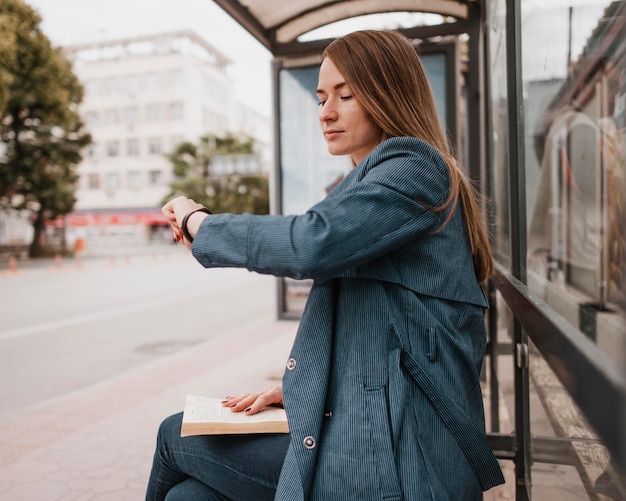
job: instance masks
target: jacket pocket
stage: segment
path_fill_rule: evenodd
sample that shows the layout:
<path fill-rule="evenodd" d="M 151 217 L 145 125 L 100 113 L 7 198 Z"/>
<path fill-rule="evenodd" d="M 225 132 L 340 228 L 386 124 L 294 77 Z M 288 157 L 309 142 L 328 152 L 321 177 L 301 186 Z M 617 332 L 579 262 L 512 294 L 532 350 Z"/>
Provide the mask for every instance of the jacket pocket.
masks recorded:
<path fill-rule="evenodd" d="M 372 450 L 374 455 L 382 499 L 389 501 L 400 501 L 402 497 L 394 455 L 387 403 L 385 386 L 365 386 L 365 403 Z"/>
<path fill-rule="evenodd" d="M 504 483 L 503 475 L 497 459 L 487 444 L 484 433 L 464 410 L 438 386 L 437 381 L 430 378 L 428 374 L 412 355 L 404 349 L 401 352 L 400 362 L 403 367 L 410 375 L 419 389 L 424 393 L 439 416 L 456 440 L 466 457 L 483 491 L 487 490 L 496 485 Z"/>
<path fill-rule="evenodd" d="M 437 358 L 437 354 L 438 350 L 437 347 L 438 343 L 437 336 L 437 331 L 435 327 L 427 327 L 427 338 L 428 344 L 427 355 L 429 362 L 434 362 Z"/>

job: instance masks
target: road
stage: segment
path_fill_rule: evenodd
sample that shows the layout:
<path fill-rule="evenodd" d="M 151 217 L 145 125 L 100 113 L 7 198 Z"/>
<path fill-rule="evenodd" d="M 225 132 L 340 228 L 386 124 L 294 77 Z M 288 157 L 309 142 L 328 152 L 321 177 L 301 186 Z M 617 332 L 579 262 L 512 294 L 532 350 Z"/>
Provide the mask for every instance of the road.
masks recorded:
<path fill-rule="evenodd" d="M 167 246 L 154 255 L 136 256 L 115 262 L 105 259 L 84 260 L 79 268 L 73 261 L 62 262 L 59 269 L 52 260 L 47 265 L 15 274 L 0 276 L 0 413 L 39 403 L 100 382 L 162 357 L 259 320 L 275 316 L 275 278 L 235 269 L 203 269 L 183 247 Z"/>

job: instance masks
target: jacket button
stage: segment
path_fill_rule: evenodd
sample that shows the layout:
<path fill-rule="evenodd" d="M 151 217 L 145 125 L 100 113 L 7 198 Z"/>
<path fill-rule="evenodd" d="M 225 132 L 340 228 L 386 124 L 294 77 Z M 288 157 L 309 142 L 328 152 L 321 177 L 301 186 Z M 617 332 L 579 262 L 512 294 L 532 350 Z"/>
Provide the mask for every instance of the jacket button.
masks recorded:
<path fill-rule="evenodd" d="M 304 447 L 308 449 L 313 449 L 314 447 L 315 449 L 316 443 L 315 439 L 311 436 L 308 436 L 304 438 L 303 443 Z"/>
<path fill-rule="evenodd" d="M 296 366 L 296 361 L 294 358 L 290 358 L 287 363 L 287 366 L 286 366 L 288 370 L 294 370 Z"/>
<path fill-rule="evenodd" d="M 328 419 L 332 418 L 332 411 L 327 411 L 329 410 L 325 411 L 323 417 L 325 418 L 323 419 L 330 420 Z"/>

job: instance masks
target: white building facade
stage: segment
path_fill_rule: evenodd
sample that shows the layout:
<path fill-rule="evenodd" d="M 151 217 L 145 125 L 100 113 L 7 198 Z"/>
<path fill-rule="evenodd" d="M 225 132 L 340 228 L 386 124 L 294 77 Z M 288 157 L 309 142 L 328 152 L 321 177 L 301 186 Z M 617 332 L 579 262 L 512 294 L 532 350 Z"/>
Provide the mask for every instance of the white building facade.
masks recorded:
<path fill-rule="evenodd" d="M 192 31 L 185 31 L 98 43 L 66 48 L 74 63 L 74 71 L 86 89 L 80 111 L 94 142 L 84 153 L 84 160 L 79 167 L 79 180 L 75 210 L 64 220 L 69 243 L 80 236 L 86 243 L 85 251 L 106 251 L 106 247 L 123 243 L 137 245 L 165 235 L 165 222 L 160 213 L 161 202 L 169 192 L 169 185 L 172 180 L 172 167 L 166 156 L 182 141 L 196 142 L 201 135 L 212 134 L 222 136 L 228 133 L 244 138 L 252 138 L 259 153 L 256 165 L 246 169 L 268 172 L 270 160 L 270 119 L 236 101 L 234 81 L 225 72 L 230 60 Z"/>

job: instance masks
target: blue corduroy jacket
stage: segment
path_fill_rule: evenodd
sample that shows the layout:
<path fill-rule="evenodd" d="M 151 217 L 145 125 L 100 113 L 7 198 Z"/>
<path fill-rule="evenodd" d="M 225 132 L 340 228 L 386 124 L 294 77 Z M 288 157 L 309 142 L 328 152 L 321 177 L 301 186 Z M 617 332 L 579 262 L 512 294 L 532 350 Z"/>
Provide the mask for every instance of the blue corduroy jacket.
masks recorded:
<path fill-rule="evenodd" d="M 284 463 L 276 495 L 277 500 L 480 500 L 483 491 L 504 481 L 498 462 L 485 442 L 484 417 L 479 377 L 486 341 L 483 313 L 488 304 L 476 278 L 460 206 L 446 226 L 441 226 L 448 213 L 431 209 L 443 204 L 450 190 L 446 163 L 433 147 L 415 138 L 392 138 L 383 142 L 326 197 L 303 215 L 269 216 L 225 214 L 209 216 L 201 224 L 191 252 L 204 267 L 243 267 L 255 272 L 314 280 L 283 378 L 283 396 L 290 426 L 291 444 Z"/>

